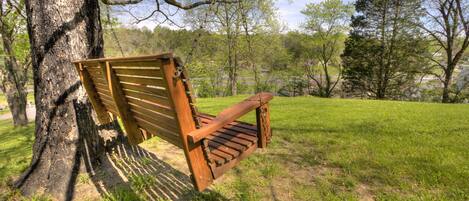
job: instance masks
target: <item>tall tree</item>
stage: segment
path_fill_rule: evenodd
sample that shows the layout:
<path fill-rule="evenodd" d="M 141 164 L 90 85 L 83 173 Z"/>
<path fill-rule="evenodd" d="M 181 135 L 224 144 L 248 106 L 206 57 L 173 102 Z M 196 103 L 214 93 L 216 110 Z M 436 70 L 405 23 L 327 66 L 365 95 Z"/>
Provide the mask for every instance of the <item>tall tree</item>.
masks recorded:
<path fill-rule="evenodd" d="M 70 61 L 78 59 L 103 57 L 103 37 L 100 19 L 99 4 L 97 0 L 26 0 L 27 23 L 30 39 L 33 65 L 36 105 L 37 111 L 36 118 L 35 143 L 33 147 L 33 158 L 30 166 L 21 176 L 15 184 L 23 193 L 31 194 L 39 189 L 54 196 L 60 200 L 68 200 L 72 198 L 77 175 L 81 167 L 86 167 L 87 171 L 93 172 L 99 156 L 105 149 L 104 138 L 118 135 L 120 130 L 116 120 L 104 125 L 100 125 L 96 122 L 86 95 L 80 83 L 75 67 Z M 182 9 L 190 9 L 202 5 L 211 3 L 214 1 L 198 1 L 188 4 L 183 4 L 173 0 L 164 0 L 164 2 Z M 117 4 L 138 3 L 142 0 L 104 0 L 108 4 Z M 155 1 L 159 5 L 161 1 Z"/>
<path fill-rule="evenodd" d="M 262 82 L 262 71 L 267 71 L 271 72 L 275 64 L 269 62 L 274 62 L 277 64 L 281 64 L 280 59 L 283 59 L 282 56 L 283 51 L 276 45 L 280 45 L 279 38 L 280 33 L 278 23 L 275 16 L 274 1 L 270 0 L 260 0 L 256 1 L 240 1 L 238 4 L 242 28 L 242 38 L 243 38 L 240 56 L 242 57 L 241 65 L 252 73 L 254 80 L 254 92 L 259 92 L 267 90 Z M 265 79 L 267 82 L 269 79 Z"/>
<path fill-rule="evenodd" d="M 317 4 L 312 3 L 308 4 L 302 12 L 307 18 L 305 28 L 313 37 L 311 52 L 310 55 L 318 62 L 310 62 L 305 66 L 306 73 L 310 79 L 314 80 L 318 88 L 318 94 L 323 97 L 330 97 L 333 91 L 339 82 L 342 74 L 340 55 L 343 50 L 345 38 L 346 38 L 345 33 L 347 31 L 350 17 L 353 13 L 353 6 L 342 2 L 342 0 L 327 0 Z M 331 64 L 335 66 L 337 71 L 335 81 L 331 73 Z M 321 66 L 319 72 L 316 67 L 316 63 Z"/>
<path fill-rule="evenodd" d="M 28 122 L 26 110 L 27 104 L 27 95 L 26 84 L 28 80 L 28 70 L 30 66 L 30 57 L 29 55 L 26 31 L 26 20 L 24 10 L 24 0 L 2 0 L 0 3 L 0 32 L 3 48 L 0 54 L 4 62 L 4 67 L 0 68 L 0 90 L 7 96 L 7 102 L 13 118 L 13 122 L 14 126 L 25 126 Z"/>
<path fill-rule="evenodd" d="M 419 19 L 421 11 L 420 8 L 420 0 L 358 0 L 355 4 L 357 14 L 352 17 L 352 30 L 349 38 L 346 43 L 346 47 L 343 55 L 345 87 L 349 90 L 360 91 L 378 99 L 391 98 L 400 95 L 404 88 L 414 83 L 416 74 L 420 72 L 425 65 L 423 56 L 426 52 L 425 41 L 415 24 Z"/>
<path fill-rule="evenodd" d="M 249 69 L 253 74 L 256 87 L 256 91 L 260 83 L 260 62 L 257 62 L 255 57 L 259 55 L 256 49 L 256 42 L 253 38 L 262 33 L 267 33 L 276 29 L 275 13 L 273 7 L 273 0 L 246 1 L 242 0 L 231 4 L 224 4 L 212 9 L 207 8 L 194 10 L 185 16 L 185 20 L 190 23 L 202 27 L 210 33 L 219 35 L 223 37 L 223 45 L 219 45 L 221 50 L 219 56 L 222 65 L 228 77 L 226 91 L 225 95 L 236 95 L 238 92 L 239 76 L 241 69 Z M 210 20 L 205 23 L 207 15 Z"/>
<path fill-rule="evenodd" d="M 469 2 L 466 0 L 425 0 L 425 15 L 420 26 L 428 35 L 432 39 L 437 50 L 430 59 L 442 72 L 442 74 L 438 74 L 436 70 L 433 74 L 437 76 L 443 84 L 442 102 L 447 103 L 453 101 L 450 96 L 454 70 L 460 61 L 469 45 Z"/>

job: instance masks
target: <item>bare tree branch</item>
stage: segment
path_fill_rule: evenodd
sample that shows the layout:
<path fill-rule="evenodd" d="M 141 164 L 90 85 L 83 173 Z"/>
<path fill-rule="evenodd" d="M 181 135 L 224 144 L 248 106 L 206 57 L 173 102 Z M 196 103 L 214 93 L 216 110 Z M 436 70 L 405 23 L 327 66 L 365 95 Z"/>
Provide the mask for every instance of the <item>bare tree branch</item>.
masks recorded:
<path fill-rule="evenodd" d="M 179 2 L 175 0 L 164 0 L 164 2 L 175 7 L 185 10 L 189 10 L 200 6 L 215 3 L 236 3 L 240 0 L 203 0 L 199 1 L 189 4 L 184 4 Z M 136 4 L 141 2 L 144 0 L 102 0 L 103 3 L 109 5 L 119 5 Z M 159 4 L 158 0 L 156 0 L 158 4 Z"/>
<path fill-rule="evenodd" d="M 103 3 L 109 5 L 119 5 L 136 4 L 141 2 L 144 0 L 102 0 Z"/>
<path fill-rule="evenodd" d="M 195 8 L 199 6 L 214 3 L 237 3 L 240 1 L 238 0 L 208 0 L 200 1 L 193 3 L 185 5 L 176 1 L 177 0 L 164 0 L 167 4 L 180 8 L 180 9 L 187 10 Z"/>

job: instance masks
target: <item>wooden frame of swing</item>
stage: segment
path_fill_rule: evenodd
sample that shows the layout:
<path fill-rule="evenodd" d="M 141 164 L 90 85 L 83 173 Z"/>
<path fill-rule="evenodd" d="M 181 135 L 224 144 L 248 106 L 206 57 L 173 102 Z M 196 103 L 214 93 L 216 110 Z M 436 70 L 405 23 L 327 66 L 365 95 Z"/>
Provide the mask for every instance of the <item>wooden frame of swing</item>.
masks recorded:
<path fill-rule="evenodd" d="M 171 53 L 157 55 L 134 57 L 84 60 L 74 62 L 79 73 L 82 83 L 88 94 L 91 103 L 96 112 L 99 121 L 104 124 L 111 121 L 108 111 L 121 118 L 130 143 L 137 144 L 151 137 L 157 133 L 165 140 L 183 149 L 185 154 L 187 163 L 192 174 L 192 179 L 197 190 L 201 191 L 205 189 L 217 178 L 236 165 L 244 158 L 253 152 L 257 147 L 265 148 L 271 136 L 268 103 L 272 98 L 270 93 L 261 93 L 254 96 L 221 112 L 212 122 L 202 128 L 197 129 L 182 79 L 175 78 L 177 61 Z M 160 129 L 151 129 L 161 125 L 150 125 L 142 124 L 141 116 L 135 116 L 135 102 L 129 102 L 129 90 L 123 86 L 129 87 L 120 80 L 121 72 L 132 72 L 127 69 L 115 69 L 114 65 L 123 66 L 127 65 L 142 66 L 154 66 L 155 71 L 147 71 L 162 78 L 154 83 L 166 89 L 161 95 L 166 95 L 167 101 L 154 99 L 166 105 L 171 109 L 167 111 L 174 119 L 174 126 Z M 219 167 L 209 165 L 201 141 L 208 135 L 255 109 L 256 110 L 258 134 L 258 146 L 254 146 L 245 151 L 237 158 Z M 179 136 L 175 137 L 165 133 L 160 133 L 163 129 L 167 133 L 178 132 Z M 102 87 L 107 84 L 108 90 Z M 155 68 L 159 67 L 159 73 Z M 96 77 L 101 75 L 103 79 Z M 124 79 L 131 80 L 129 77 Z"/>

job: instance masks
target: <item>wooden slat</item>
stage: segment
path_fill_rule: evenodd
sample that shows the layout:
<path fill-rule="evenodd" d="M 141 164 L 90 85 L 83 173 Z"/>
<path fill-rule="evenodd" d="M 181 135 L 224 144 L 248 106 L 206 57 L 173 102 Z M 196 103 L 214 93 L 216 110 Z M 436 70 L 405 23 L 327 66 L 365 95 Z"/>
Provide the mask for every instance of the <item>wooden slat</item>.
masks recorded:
<path fill-rule="evenodd" d="M 223 129 L 246 134 L 254 137 L 258 137 L 257 136 L 256 132 L 253 131 L 249 129 L 246 129 L 230 125 L 225 125 L 227 126 L 223 126 Z M 203 119 L 202 117 L 201 121 L 205 124 L 211 123 L 209 122 L 211 121 L 207 119 Z"/>
<path fill-rule="evenodd" d="M 82 62 L 82 64 L 87 66 L 88 67 L 92 67 L 99 66 L 99 62 L 95 61 L 85 60 L 84 61 L 80 61 L 81 64 Z"/>
<path fill-rule="evenodd" d="M 164 54 L 152 55 L 141 56 L 123 57 L 107 58 L 103 58 L 91 59 L 74 61 L 74 63 L 82 62 L 85 63 L 100 62 L 104 62 L 109 61 L 109 62 L 128 61 L 154 61 L 158 60 L 159 61 L 163 59 L 168 59 L 173 57 L 173 54 L 171 53 L 162 53 Z"/>
<path fill-rule="evenodd" d="M 109 90 L 105 90 L 100 88 L 97 88 L 98 93 L 100 94 L 104 94 L 104 96 L 109 97 L 112 101 L 112 96 Z"/>
<path fill-rule="evenodd" d="M 220 166 L 214 168 L 211 165 L 214 178 L 218 178 L 222 175 L 227 171 L 236 166 L 242 160 L 251 154 L 256 150 L 257 146 L 251 146 L 251 147 L 242 153 L 241 155 L 234 159 Z"/>
<path fill-rule="evenodd" d="M 125 90 L 123 91 L 126 97 L 127 96 L 133 97 L 138 99 L 142 99 L 155 104 L 162 105 L 167 107 L 171 107 L 170 106 L 169 100 L 165 97 L 154 95 L 147 93 L 140 92 L 129 90 Z"/>
<path fill-rule="evenodd" d="M 94 75 L 98 75 L 102 76 L 102 70 L 99 68 L 91 68 L 89 67 L 85 69 Z"/>
<path fill-rule="evenodd" d="M 106 85 L 106 86 L 108 85 L 107 81 L 100 77 L 101 76 L 94 75 L 91 77 L 94 83 L 98 83 L 102 85 Z"/>
<path fill-rule="evenodd" d="M 240 132 L 232 131 L 234 130 L 228 130 L 223 128 L 218 130 L 214 133 L 219 132 L 225 134 L 223 135 L 228 135 L 239 138 L 252 142 L 257 142 L 257 137 L 250 135 L 245 134 Z"/>
<path fill-rule="evenodd" d="M 232 130 L 238 132 L 244 133 L 248 135 L 255 136 L 257 137 L 257 133 L 256 132 L 249 129 L 242 128 L 237 126 L 229 125 L 222 127 L 229 130 Z"/>
<path fill-rule="evenodd" d="M 100 98 L 110 100 L 112 102 L 113 102 L 112 95 L 109 94 L 109 93 L 101 91 L 98 91 L 98 93 L 100 97 Z"/>
<path fill-rule="evenodd" d="M 153 87 L 146 85 L 142 85 L 125 83 L 121 83 L 123 89 L 129 89 L 133 90 L 138 91 L 149 93 L 156 95 L 163 96 L 167 96 L 167 93 L 165 89 L 160 87 Z"/>
<path fill-rule="evenodd" d="M 234 158 L 232 155 L 226 153 L 216 149 L 212 150 L 211 149 L 211 154 L 215 155 L 221 158 L 223 160 L 221 160 L 217 158 L 217 159 L 223 163 L 224 163 L 228 162 Z"/>
<path fill-rule="evenodd" d="M 235 121 L 230 123 L 226 126 L 233 126 L 238 127 L 241 129 L 247 129 L 249 134 L 255 135 L 253 134 L 257 132 L 257 127 L 254 125 L 243 122 L 237 121 Z M 214 116 L 210 116 L 205 114 L 199 114 L 198 116 L 201 120 L 202 122 L 206 124 L 210 123 L 210 121 L 214 118 L 215 118 Z"/>
<path fill-rule="evenodd" d="M 255 132 L 257 132 L 257 128 L 256 126 L 249 123 L 238 121 L 234 121 L 228 124 L 240 127 L 251 130 Z M 199 113 L 198 117 L 205 119 L 211 120 L 216 117 L 215 116 L 207 114 L 201 113 Z"/>
<path fill-rule="evenodd" d="M 160 69 L 159 68 L 155 68 L 147 67 L 148 68 L 144 68 L 126 69 L 114 69 L 117 75 L 133 75 L 146 76 L 157 77 L 162 78 L 163 75 Z"/>
<path fill-rule="evenodd" d="M 125 130 L 126 130 L 129 142 L 130 143 L 135 145 L 144 141 L 143 136 L 130 110 L 129 106 L 122 90 L 119 83 L 119 79 L 117 77 L 114 73 L 108 61 L 106 62 L 103 70 L 103 74 L 106 74 L 106 77 L 109 84 L 109 89 L 111 93 L 113 99 L 119 116 L 122 120 L 123 125 Z"/>
<path fill-rule="evenodd" d="M 231 155 L 233 157 L 235 157 L 239 156 L 240 152 L 236 150 L 226 146 L 220 143 L 213 141 L 209 141 L 209 143 L 208 143 L 211 150 L 211 152 L 215 150 L 218 150 Z"/>
<path fill-rule="evenodd" d="M 233 122 L 229 124 L 235 126 L 250 130 L 253 132 L 257 132 L 257 127 L 255 125 L 247 124 L 243 122 Z"/>
<path fill-rule="evenodd" d="M 164 131 L 160 130 L 150 123 L 144 120 L 137 117 L 136 118 L 137 124 L 144 129 L 148 131 L 154 135 L 158 136 L 174 145 L 175 145 L 181 148 L 183 146 L 181 141 L 180 138 L 172 133 L 169 133 L 163 134 Z"/>
<path fill-rule="evenodd" d="M 159 117 L 148 115 L 138 110 L 136 110 L 131 107 L 131 110 L 135 117 L 138 117 L 147 121 L 155 125 L 159 125 L 158 126 L 171 131 L 178 134 L 176 135 L 179 136 L 179 129 L 175 123 L 175 121 L 174 120 L 170 121 L 168 121 L 166 117 L 160 116 Z"/>
<path fill-rule="evenodd" d="M 240 152 L 246 150 L 247 146 L 242 145 L 228 139 L 211 135 L 207 136 L 207 139 L 217 142 L 231 148 L 236 150 Z"/>
<path fill-rule="evenodd" d="M 137 113 L 141 115 L 145 115 L 147 118 L 151 119 L 150 123 L 151 122 L 155 124 L 161 125 L 164 127 L 168 128 L 172 128 L 172 130 L 177 132 L 178 133 L 179 133 L 178 128 L 178 124 L 177 126 L 176 120 L 163 115 L 150 112 L 141 108 L 137 108 L 137 106 L 133 105 L 131 105 L 131 110 L 133 113 Z"/>
<path fill-rule="evenodd" d="M 118 115 L 117 109 L 116 111 L 114 104 L 113 106 L 113 103 L 107 101 L 103 99 L 103 101 L 102 99 L 103 103 L 108 111 L 113 113 L 114 114 Z"/>
<path fill-rule="evenodd" d="M 163 105 L 154 104 L 144 100 L 139 100 L 141 99 L 131 97 L 127 97 L 129 104 L 134 104 L 146 109 L 149 110 L 159 113 L 164 114 L 170 117 L 175 117 L 175 115 L 174 111 L 170 108 Z"/>
<path fill-rule="evenodd" d="M 115 103 L 106 99 L 102 99 L 103 103 L 106 107 L 107 110 L 114 112 L 119 115 L 117 112 L 116 106 L 113 104 Z"/>
<path fill-rule="evenodd" d="M 216 133 L 212 133 L 211 136 L 214 136 L 223 138 L 237 143 L 247 147 L 252 145 L 253 143 L 253 142 L 244 138 L 240 137 L 239 137 L 236 135 L 230 135 L 226 133 L 214 132 Z M 242 135 L 244 134 L 239 134 Z"/>
<path fill-rule="evenodd" d="M 112 64 L 113 68 L 124 66 L 125 67 L 161 67 L 162 65 L 160 60 L 152 60 L 148 61 L 111 61 L 110 63 Z"/>
<path fill-rule="evenodd" d="M 225 163 L 225 159 L 224 158 L 212 153 L 210 153 L 209 156 L 209 158 L 216 162 L 217 165 L 221 165 Z"/>
<path fill-rule="evenodd" d="M 178 140 L 179 138 L 179 134 L 173 131 L 163 128 L 160 126 L 152 123 L 144 119 L 139 116 L 135 116 L 135 120 L 136 119 L 138 124 L 142 126 L 141 127 L 149 130 L 154 132 L 156 135 L 161 136 L 165 136 L 174 140 Z"/>
<path fill-rule="evenodd" d="M 107 85 L 100 83 L 95 82 L 94 84 L 96 88 L 102 91 L 109 92 L 109 89 Z"/>
<path fill-rule="evenodd" d="M 152 77 L 136 76 L 120 75 L 118 77 L 120 81 L 125 82 L 139 84 L 148 85 L 159 86 L 163 86 L 163 80 L 159 78 Z"/>
<path fill-rule="evenodd" d="M 103 103 L 101 102 L 97 91 L 93 84 L 93 82 L 89 73 L 86 69 L 83 69 L 83 67 L 81 63 L 80 63 L 76 65 L 78 71 L 83 85 L 88 94 L 89 99 L 96 113 L 98 119 L 101 124 L 106 124 L 112 121 L 109 115 L 106 111 L 106 109 Z"/>

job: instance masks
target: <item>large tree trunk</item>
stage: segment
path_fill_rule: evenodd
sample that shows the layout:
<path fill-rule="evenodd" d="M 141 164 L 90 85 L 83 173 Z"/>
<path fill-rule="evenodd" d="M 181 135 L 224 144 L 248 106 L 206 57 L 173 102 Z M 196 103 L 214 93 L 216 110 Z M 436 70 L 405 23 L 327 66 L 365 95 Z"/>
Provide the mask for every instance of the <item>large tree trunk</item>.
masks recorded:
<path fill-rule="evenodd" d="M 5 70 L 2 78 L 0 78 L 2 82 L 0 88 L 7 98 L 7 102 L 13 118 L 13 122 L 14 126 L 23 126 L 27 125 L 28 121 L 26 113 L 27 99 L 27 92 L 25 86 L 27 79 L 27 72 L 20 68 L 17 62 L 14 51 L 12 41 L 12 36 L 9 31 L 6 30 L 6 26 L 0 26 L 4 52 L 7 54 L 4 60 Z"/>
<path fill-rule="evenodd" d="M 443 81 L 443 88 L 442 99 L 442 103 L 449 103 L 451 102 L 450 95 L 450 89 L 452 78 L 452 71 L 447 71 L 449 72 L 445 72 L 445 77 Z M 450 68 L 449 66 L 448 69 Z"/>
<path fill-rule="evenodd" d="M 75 68 L 70 61 L 82 58 L 94 58 L 103 56 L 103 41 L 100 21 L 98 0 L 26 0 L 26 7 L 33 62 L 34 80 L 35 84 L 36 118 L 35 143 L 33 147 L 33 158 L 30 166 L 18 180 L 15 184 L 24 194 L 30 194 L 39 190 L 52 195 L 60 200 L 68 200 L 73 198 L 74 186 L 77 174 L 84 169 L 92 173 L 94 165 L 98 163 L 98 157 L 105 145 L 103 140 L 103 136 L 116 136 L 119 130 L 115 120 L 112 124 L 97 126 L 85 93 L 80 82 Z"/>
<path fill-rule="evenodd" d="M 8 89 L 4 91 L 11 114 L 12 114 L 13 124 L 15 127 L 19 126 L 23 126 L 27 125 L 28 121 L 26 109 L 27 107 L 27 92 L 24 86 L 20 86 L 20 88 L 18 89 L 7 87 Z M 11 85 L 12 83 L 8 81 L 6 81 L 10 83 L 3 86 L 7 85 Z"/>
<path fill-rule="evenodd" d="M 7 71 L 2 79 L 1 88 L 6 97 L 7 103 L 13 119 L 13 124 L 16 128 L 16 126 L 25 126 L 28 122 L 26 110 L 27 104 L 27 92 L 25 86 L 21 84 L 17 84 L 13 79 L 13 75 Z"/>

